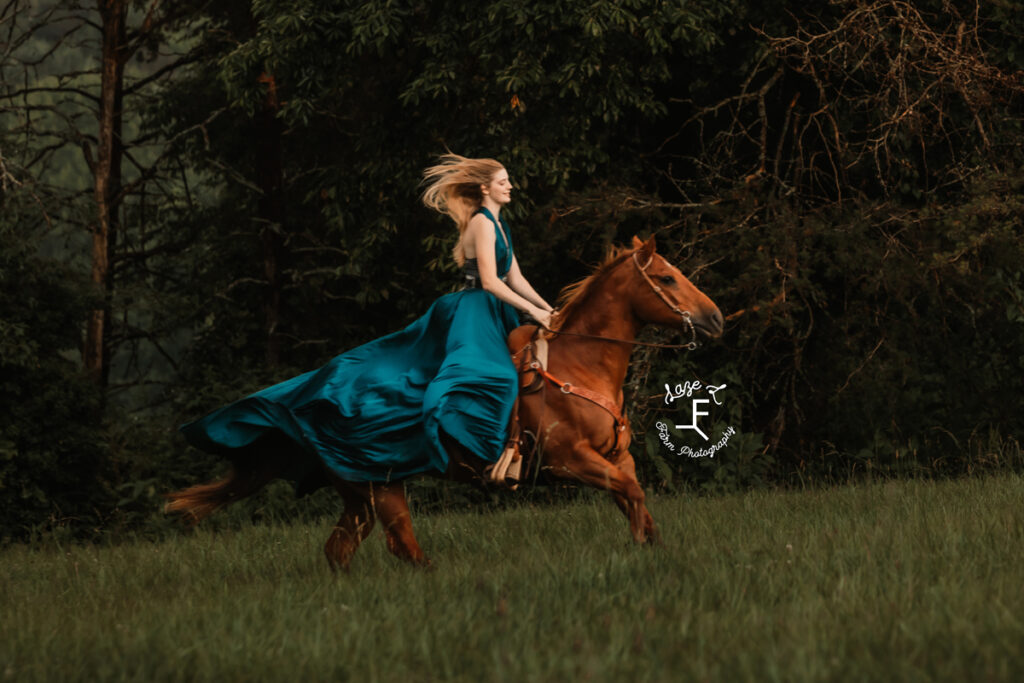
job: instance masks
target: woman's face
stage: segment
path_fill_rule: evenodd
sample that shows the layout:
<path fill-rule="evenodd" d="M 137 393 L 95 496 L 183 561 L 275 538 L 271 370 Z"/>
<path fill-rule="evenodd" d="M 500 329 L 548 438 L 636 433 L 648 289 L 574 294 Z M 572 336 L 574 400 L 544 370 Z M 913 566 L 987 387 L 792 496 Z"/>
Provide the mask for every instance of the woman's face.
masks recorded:
<path fill-rule="evenodd" d="M 500 169 L 494 174 L 489 185 L 483 187 L 484 194 L 500 205 L 504 205 L 510 203 L 512 187 L 506 169 Z"/>

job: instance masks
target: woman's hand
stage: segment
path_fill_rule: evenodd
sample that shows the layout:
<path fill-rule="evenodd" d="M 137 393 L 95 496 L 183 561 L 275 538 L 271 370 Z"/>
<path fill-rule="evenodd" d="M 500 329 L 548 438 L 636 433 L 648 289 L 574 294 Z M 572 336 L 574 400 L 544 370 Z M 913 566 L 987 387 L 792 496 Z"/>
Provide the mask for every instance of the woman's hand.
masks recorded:
<path fill-rule="evenodd" d="M 534 306 L 529 312 L 528 310 L 529 315 L 539 322 L 544 328 L 550 329 L 550 324 L 551 312 Z"/>

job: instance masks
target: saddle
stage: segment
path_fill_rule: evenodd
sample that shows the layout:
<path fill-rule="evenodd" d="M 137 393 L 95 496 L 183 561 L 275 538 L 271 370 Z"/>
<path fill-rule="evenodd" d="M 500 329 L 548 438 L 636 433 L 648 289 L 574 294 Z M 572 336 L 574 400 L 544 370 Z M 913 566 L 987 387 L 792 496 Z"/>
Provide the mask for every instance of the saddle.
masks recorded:
<path fill-rule="evenodd" d="M 540 391 L 544 386 L 545 382 L 549 382 L 563 393 L 572 395 L 590 402 L 606 411 L 613 420 L 613 438 L 611 447 L 602 455 L 607 458 L 623 447 L 628 446 L 629 421 L 624 412 L 624 397 L 620 389 L 617 402 L 600 393 L 579 385 L 561 380 L 548 372 L 548 347 L 547 334 L 538 327 L 534 331 L 529 342 L 511 356 L 519 376 L 519 389 L 510 421 L 508 442 L 505 450 L 497 463 L 486 470 L 488 480 L 505 485 L 514 490 L 518 485 L 524 465 L 523 454 L 532 459 L 536 453 L 537 435 L 521 429 L 518 420 L 519 401 L 522 396 Z"/>

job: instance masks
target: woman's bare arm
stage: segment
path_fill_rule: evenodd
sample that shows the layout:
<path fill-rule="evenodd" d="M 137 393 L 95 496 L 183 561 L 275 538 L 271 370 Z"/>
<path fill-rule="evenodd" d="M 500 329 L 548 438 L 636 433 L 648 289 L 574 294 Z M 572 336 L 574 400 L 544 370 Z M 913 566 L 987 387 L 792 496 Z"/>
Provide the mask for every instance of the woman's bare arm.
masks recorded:
<path fill-rule="evenodd" d="M 466 241 L 471 241 L 476 255 L 480 278 L 483 288 L 501 300 L 530 315 L 547 326 L 550 321 L 550 315 L 546 309 L 535 304 L 515 291 L 497 276 L 494 247 L 496 237 L 493 223 L 481 214 L 472 219 L 467 229 Z"/>
<path fill-rule="evenodd" d="M 515 291 L 527 300 L 548 312 L 552 311 L 553 307 L 548 304 L 534 289 L 522 273 L 519 267 L 517 259 L 513 256 L 512 264 L 508 276 L 508 285 Z"/>

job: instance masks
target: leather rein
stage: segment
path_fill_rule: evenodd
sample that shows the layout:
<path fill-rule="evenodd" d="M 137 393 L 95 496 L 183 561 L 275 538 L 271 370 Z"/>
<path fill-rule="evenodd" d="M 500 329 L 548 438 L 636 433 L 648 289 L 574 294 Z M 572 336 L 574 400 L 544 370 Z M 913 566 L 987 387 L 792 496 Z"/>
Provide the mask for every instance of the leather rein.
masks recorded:
<path fill-rule="evenodd" d="M 691 340 L 684 344 L 663 344 L 643 342 L 618 338 L 569 332 L 558 330 L 553 330 L 536 321 L 537 326 L 545 332 L 551 335 L 559 335 L 580 337 L 617 343 L 622 343 L 656 348 L 693 350 L 697 347 L 695 326 L 693 324 L 690 312 L 679 308 L 677 304 L 670 300 L 662 288 L 655 284 L 646 271 L 653 261 L 653 253 L 645 265 L 640 266 L 636 251 L 632 255 L 632 260 L 643 278 L 652 289 L 669 307 L 675 313 L 680 316 L 689 329 L 691 336 Z"/>

